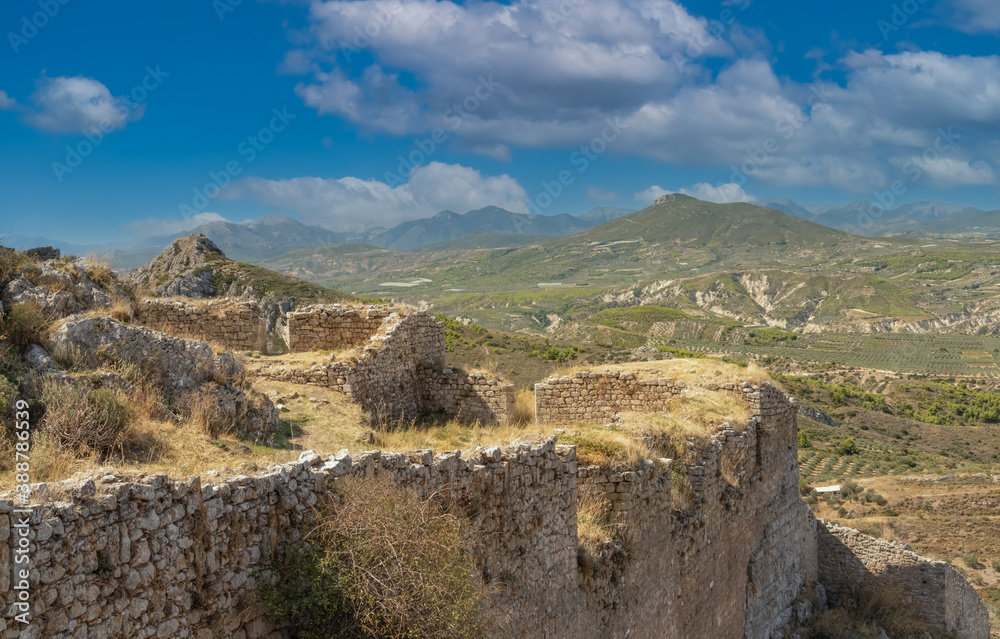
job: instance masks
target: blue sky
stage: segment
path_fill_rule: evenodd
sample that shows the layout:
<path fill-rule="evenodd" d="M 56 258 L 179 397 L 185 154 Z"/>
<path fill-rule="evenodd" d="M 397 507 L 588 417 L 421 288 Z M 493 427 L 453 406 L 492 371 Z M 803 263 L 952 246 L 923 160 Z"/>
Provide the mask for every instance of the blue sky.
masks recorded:
<path fill-rule="evenodd" d="M 787 197 L 803 202 L 837 203 L 892 192 L 894 202 L 935 199 L 997 210 L 1000 169 L 1000 4 L 992 0 L 928 0 L 801 3 L 767 1 L 571 0 L 457 3 L 416 0 L 359 0 L 351 2 L 136 2 L 65 0 L 16 1 L 0 6 L 0 234 L 41 235 L 66 241 L 92 242 L 177 232 L 211 219 L 247 220 L 278 212 L 337 230 L 382 226 L 448 209 L 461 211 L 493 204 L 518 211 L 582 213 L 594 206 L 643 207 L 659 193 L 679 191 L 719 202 Z"/>

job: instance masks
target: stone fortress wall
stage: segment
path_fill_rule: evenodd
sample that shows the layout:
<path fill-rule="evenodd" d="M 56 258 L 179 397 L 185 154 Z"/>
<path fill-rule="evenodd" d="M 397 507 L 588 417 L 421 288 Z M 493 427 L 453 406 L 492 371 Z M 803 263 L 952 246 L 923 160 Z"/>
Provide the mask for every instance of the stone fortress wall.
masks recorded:
<path fill-rule="evenodd" d="M 362 307 L 335 305 L 313 305 L 289 312 L 285 316 L 285 325 L 282 330 L 282 336 L 290 352 L 299 352 L 348 348 L 364 345 L 379 329 L 392 311 L 385 305 Z"/>
<path fill-rule="evenodd" d="M 342 392 L 361 405 L 374 422 L 408 421 L 426 416 L 439 416 L 463 420 L 506 423 L 513 416 L 514 387 L 475 373 L 469 374 L 444 367 L 445 339 L 444 325 L 426 312 L 399 313 L 391 312 L 381 318 L 378 328 L 363 341 L 356 357 L 312 365 L 307 368 L 288 366 L 264 366 L 256 370 L 257 375 L 275 380 L 321 386 Z M 350 315 L 338 309 L 328 317 L 361 317 L 362 312 Z M 310 311 L 311 318 L 320 315 L 315 311 Z M 374 312 L 383 313 L 380 307 Z"/>
<path fill-rule="evenodd" d="M 281 335 L 290 351 L 358 349 L 358 357 L 300 368 L 264 367 L 256 372 L 262 376 L 282 381 L 323 386 L 342 392 L 361 405 L 374 422 L 409 420 L 431 415 L 462 420 L 506 423 L 513 415 L 514 387 L 475 373 L 470 375 L 444 367 L 445 335 L 444 325 L 425 312 L 401 313 L 385 305 L 356 307 L 335 304 L 310 306 L 286 313 Z M 136 311 L 136 322 L 176 336 L 199 338 L 238 350 L 266 350 L 266 320 L 255 303 L 225 299 L 193 302 L 165 300 L 144 300 Z"/>
<path fill-rule="evenodd" d="M 819 563 L 829 595 L 832 602 L 851 593 L 860 587 L 885 591 L 902 598 L 911 609 L 918 612 L 933 633 L 943 636 L 954 633 L 961 637 L 990 637 L 989 618 L 979 613 L 984 604 L 973 586 L 949 564 L 922 558 L 899 544 L 871 537 L 852 529 L 825 523 L 819 527 Z"/>
<path fill-rule="evenodd" d="M 427 494 L 436 491 L 476 503 L 473 525 L 484 545 L 480 559 L 484 574 L 504 584 L 497 598 L 511 607 L 511 638 L 631 639 L 724 637 L 777 638 L 791 619 L 806 616 L 808 605 L 796 599 L 811 582 L 824 583 L 833 599 L 844 589 L 890 572 L 905 588 L 938 603 L 922 611 L 942 627 L 961 627 L 970 639 L 985 639 L 986 608 L 947 573 L 924 584 L 927 569 L 896 570 L 929 563 L 890 544 L 843 532 L 816 521 L 798 495 L 795 404 L 772 386 L 738 385 L 754 416 L 745 424 L 722 424 L 713 436 L 682 440 L 675 459 L 644 463 L 634 471 L 621 473 L 594 467 L 579 468 L 574 447 L 557 445 L 555 438 L 468 453 L 417 451 L 401 454 L 372 451 L 355 456 L 303 454 L 300 460 L 256 474 L 202 482 L 199 478 L 170 481 L 159 475 L 135 483 L 114 474 L 47 487 L 54 500 L 30 509 L 31 588 L 35 621 L 26 635 L 12 620 L 0 621 L 0 637 L 44 637 L 48 639 L 162 637 L 285 639 L 289 634 L 264 616 L 257 596 L 260 585 L 273 578 L 270 565 L 278 549 L 298 538 L 320 496 L 337 482 L 382 472 Z M 627 524 L 626 556 L 609 552 L 602 561 L 581 561 L 577 546 L 577 509 L 592 499 Z M 0 501 L 0 595 L 8 607 L 16 596 L 11 569 L 20 518 L 9 501 Z M 860 557 L 842 567 L 830 558 Z"/>
<path fill-rule="evenodd" d="M 668 378 L 643 379 L 635 373 L 605 372 L 588 372 L 584 371 L 568 376 L 552 378 L 535 385 L 536 409 L 536 421 L 541 424 L 565 423 L 577 421 L 592 422 L 605 422 L 618 412 L 653 412 L 663 410 L 673 397 L 682 393 L 686 387 L 683 381 L 676 382 Z"/>
<path fill-rule="evenodd" d="M 140 301 L 135 311 L 135 321 L 145 326 L 177 337 L 194 338 L 218 344 L 236 350 L 247 350 L 264 351 L 266 343 L 266 321 L 256 303 L 231 299 L 187 301 L 155 299 Z"/>

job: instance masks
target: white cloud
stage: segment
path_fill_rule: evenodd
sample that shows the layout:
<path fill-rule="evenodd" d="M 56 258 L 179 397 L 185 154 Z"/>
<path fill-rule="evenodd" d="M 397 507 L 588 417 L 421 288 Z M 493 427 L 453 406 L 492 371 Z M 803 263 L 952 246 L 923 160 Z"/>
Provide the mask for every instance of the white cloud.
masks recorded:
<path fill-rule="evenodd" d="M 189 231 L 203 224 L 214 222 L 229 222 L 232 221 L 214 212 L 204 212 L 185 218 L 172 218 L 168 219 L 156 218 L 150 218 L 129 222 L 122 226 L 124 231 L 142 237 L 154 237 L 168 235 L 172 235 Z"/>
<path fill-rule="evenodd" d="M 655 185 L 635 194 L 635 199 L 648 205 L 653 203 L 660 196 L 673 193 L 688 195 L 697 199 L 717 203 L 752 202 L 756 199 L 744 191 L 741 186 L 733 183 L 722 184 L 715 186 L 705 183 L 697 183 L 689 189 L 684 187 L 676 191 L 671 191 Z"/>
<path fill-rule="evenodd" d="M 719 179 L 745 186 L 752 178 L 774 186 L 827 186 L 867 193 L 898 178 L 892 158 L 923 153 L 941 127 L 952 126 L 963 138 L 954 154 L 1000 163 L 997 148 L 988 146 L 1000 124 L 1000 56 L 954 56 L 918 50 L 889 54 L 874 50 L 852 52 L 829 65 L 819 51 L 816 78 L 833 69 L 843 79 L 838 83 L 816 79 L 805 84 L 778 77 L 770 61 L 770 46 L 762 32 L 733 23 L 720 33 L 674 0 L 614 0 L 580 3 L 551 0 L 485 1 L 460 5 L 447 0 L 316 0 L 311 6 L 307 41 L 290 54 L 285 66 L 305 76 L 296 91 L 317 112 L 341 118 L 370 131 L 422 137 L 438 126 L 461 148 L 508 160 L 512 148 L 575 148 L 599 136 L 608 118 L 617 118 L 628 127 L 608 148 L 610 154 L 645 157 L 677 166 L 723 166 Z M 1000 12 L 996 0 L 952 0 L 986 25 Z M 763 158 L 739 175 L 749 156 Z M 722 58 L 722 64 L 706 64 L 709 57 Z M 958 181 L 969 178 L 952 171 Z"/>
<path fill-rule="evenodd" d="M 37 83 L 36 90 L 30 98 L 31 106 L 25 109 L 27 123 L 45 131 L 71 133 L 87 132 L 97 128 L 105 133 L 122 128 L 130 121 L 142 116 L 143 108 L 129 110 L 127 104 L 113 96 L 107 87 L 95 79 L 82 76 L 69 77 L 41 78 Z"/>
<path fill-rule="evenodd" d="M 461 212 L 494 205 L 516 212 L 525 212 L 527 194 L 514 178 L 507 175 L 484 176 L 477 170 L 462 166 L 432 162 L 413 170 L 407 183 L 395 186 L 377 180 L 364 180 L 353 177 L 333 178 L 303 177 L 284 180 L 249 178 L 232 185 L 223 194 L 228 199 L 249 198 L 275 209 L 284 211 L 295 210 L 304 222 L 316 224 L 335 230 L 360 230 L 378 226 L 390 226 L 406 220 L 430 216 L 445 209 Z"/>
<path fill-rule="evenodd" d="M 0 111 L 7 111 L 16 109 L 18 105 L 17 104 L 16 100 L 8 96 L 8 94 L 4 91 L 0 90 Z"/>
<path fill-rule="evenodd" d="M 1000 31 L 1000 4 L 993 0 L 952 0 L 953 10 L 952 22 L 957 28 L 968 33 L 982 33 Z"/>

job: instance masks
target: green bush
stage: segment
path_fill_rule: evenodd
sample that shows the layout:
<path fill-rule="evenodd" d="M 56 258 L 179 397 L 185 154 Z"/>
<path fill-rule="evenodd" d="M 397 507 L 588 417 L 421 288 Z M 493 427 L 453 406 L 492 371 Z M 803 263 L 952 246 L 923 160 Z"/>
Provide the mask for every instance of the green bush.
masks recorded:
<path fill-rule="evenodd" d="M 810 438 L 807 433 L 803 431 L 798 431 L 798 449 L 807 449 L 812 446 Z"/>
<path fill-rule="evenodd" d="M 296 636 L 306 639 L 420 639 L 425 638 L 468 639 L 491 636 L 498 626 L 491 622 L 489 592 L 476 565 L 463 517 L 445 509 L 434 500 L 421 499 L 413 490 L 397 487 L 384 478 L 357 480 L 337 488 L 334 497 L 319 505 L 316 524 L 300 544 L 288 547 L 276 561 L 277 584 L 263 588 L 262 599 L 270 615 L 287 620 Z"/>
<path fill-rule="evenodd" d="M 855 441 L 851 438 L 846 438 L 839 447 L 838 450 L 839 454 L 844 455 L 854 455 L 858 453 L 858 450 Z"/>

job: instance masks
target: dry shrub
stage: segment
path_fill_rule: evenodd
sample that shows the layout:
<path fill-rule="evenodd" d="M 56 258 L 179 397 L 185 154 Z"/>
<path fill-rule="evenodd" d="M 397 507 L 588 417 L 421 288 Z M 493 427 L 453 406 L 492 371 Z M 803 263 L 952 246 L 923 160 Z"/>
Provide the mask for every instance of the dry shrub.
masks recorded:
<path fill-rule="evenodd" d="M 40 263 L 38 259 L 30 256 L 22 251 L 0 248 L 0 287 L 4 286 L 8 282 L 19 272 L 30 267 L 37 267 Z"/>
<path fill-rule="evenodd" d="M 87 264 L 85 271 L 91 282 L 105 289 L 111 290 L 115 284 L 116 276 L 114 271 L 111 267 L 110 261 L 105 258 L 92 253 L 86 260 Z"/>
<path fill-rule="evenodd" d="M 306 535 L 304 543 L 287 549 L 277 560 L 278 583 L 264 589 L 263 599 L 270 615 L 287 619 L 297 636 L 306 639 L 400 639 L 439 638 L 449 639 L 489 637 L 496 627 L 491 621 L 490 593 L 476 564 L 466 519 L 443 508 L 435 498 L 421 499 L 414 490 L 397 486 L 383 476 L 369 479 L 358 479 L 338 487 L 334 497 L 320 504 L 315 528 Z"/>
<path fill-rule="evenodd" d="M 535 424 L 535 400 L 534 391 L 527 389 L 519 389 L 515 395 L 513 415 L 511 420 L 513 424 L 522 425 Z"/>
<path fill-rule="evenodd" d="M 87 382 L 78 380 L 64 380 L 50 377 L 41 379 L 34 384 L 39 398 L 45 407 L 43 422 L 44 431 L 58 440 L 61 445 L 77 453 L 84 454 L 91 452 L 104 456 L 121 449 L 128 437 L 130 428 L 136 417 L 130 398 L 121 390 L 110 388 L 95 388 Z"/>
<path fill-rule="evenodd" d="M 220 408 L 218 398 L 211 393 L 202 390 L 185 394 L 182 400 L 182 413 L 186 420 L 198 430 L 213 439 L 217 439 L 224 434 L 229 434 L 235 429 L 236 425 Z"/>
<path fill-rule="evenodd" d="M 0 322 L 0 334 L 8 340 L 18 349 L 24 349 L 30 344 L 38 342 L 48 321 L 43 309 L 32 301 L 14 304 L 9 311 L 5 314 Z"/>
<path fill-rule="evenodd" d="M 620 569 L 624 564 L 633 541 L 633 532 L 626 518 L 620 514 L 616 515 L 607 499 L 602 495 L 589 490 L 585 490 L 580 493 L 577 504 L 578 565 L 585 574 L 609 576 L 616 580 L 620 575 Z"/>
<path fill-rule="evenodd" d="M 882 628 L 891 637 L 923 639 L 928 629 L 925 624 L 916 617 L 912 604 L 908 602 L 899 588 L 881 583 L 878 587 L 853 589 L 844 593 L 830 608 L 820 611 L 807 626 L 799 632 L 803 639 L 878 639 Z"/>

